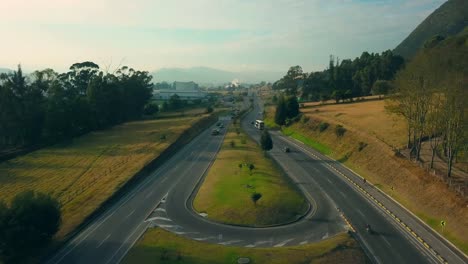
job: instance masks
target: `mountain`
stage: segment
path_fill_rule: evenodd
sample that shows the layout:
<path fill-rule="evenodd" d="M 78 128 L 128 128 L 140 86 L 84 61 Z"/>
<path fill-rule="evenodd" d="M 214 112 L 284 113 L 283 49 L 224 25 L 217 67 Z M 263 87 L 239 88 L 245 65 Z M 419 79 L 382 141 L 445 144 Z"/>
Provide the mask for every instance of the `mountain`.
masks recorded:
<path fill-rule="evenodd" d="M 6 68 L 0 68 L 0 74 L 3 73 L 8 73 L 13 71 L 13 70 Z"/>
<path fill-rule="evenodd" d="M 406 39 L 395 48 L 394 52 L 408 59 L 414 56 L 419 49 L 424 46 L 424 43 L 437 35 L 444 37 L 447 37 L 455 35 L 462 31 L 468 24 L 468 0 L 449 0 L 439 7 L 420 24 L 416 28 Z"/>
<path fill-rule="evenodd" d="M 207 84 L 215 85 L 228 83 L 236 79 L 242 83 L 258 83 L 262 81 L 271 82 L 280 78 L 284 73 L 280 72 L 258 71 L 253 71 L 233 72 L 216 69 L 205 67 L 193 67 L 191 68 L 163 68 L 152 73 L 154 82 L 160 82 L 165 81 L 170 83 L 176 81 L 193 81 L 197 83 L 206 85 Z"/>

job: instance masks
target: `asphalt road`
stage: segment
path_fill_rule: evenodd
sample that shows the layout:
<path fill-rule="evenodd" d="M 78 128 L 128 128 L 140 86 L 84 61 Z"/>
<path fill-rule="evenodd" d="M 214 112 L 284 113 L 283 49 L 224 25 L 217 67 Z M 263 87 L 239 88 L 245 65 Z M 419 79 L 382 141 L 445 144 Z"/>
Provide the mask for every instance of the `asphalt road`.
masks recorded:
<path fill-rule="evenodd" d="M 223 136 L 210 136 L 210 128 L 196 138 L 124 197 L 83 230 L 57 253 L 48 263 L 118 263 L 148 226 L 158 226 L 193 239 L 226 245 L 233 245 L 249 247 L 277 247 L 308 243 L 328 237 L 345 230 L 346 226 L 341 214 L 345 215 L 355 229 L 358 238 L 373 260 L 379 263 L 435 263 L 440 261 L 435 254 L 428 250 L 400 225 L 386 212 L 333 168 L 341 165 L 331 161 L 300 144 L 273 132 L 274 149 L 269 153 L 285 170 L 294 182 L 304 193 L 311 206 L 311 212 L 297 222 L 282 226 L 266 228 L 252 228 L 224 225 L 212 222 L 194 212 L 191 207 L 191 200 L 197 185 L 212 162 L 222 142 Z M 250 123 L 258 113 L 258 107 L 246 117 L 242 124 L 249 135 L 258 140 L 259 132 Z M 376 230 L 373 234 L 369 234 L 364 230 L 367 222 Z M 450 263 L 464 263 L 463 259 L 454 257 Z M 292 151 L 288 154 L 282 151 L 283 146 L 289 146 Z"/>

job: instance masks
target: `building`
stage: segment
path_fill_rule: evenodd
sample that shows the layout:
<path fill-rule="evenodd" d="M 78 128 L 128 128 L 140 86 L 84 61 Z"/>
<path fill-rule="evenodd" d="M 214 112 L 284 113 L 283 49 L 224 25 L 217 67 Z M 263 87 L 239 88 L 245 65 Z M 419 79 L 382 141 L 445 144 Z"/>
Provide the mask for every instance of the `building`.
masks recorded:
<path fill-rule="evenodd" d="M 173 83 L 173 85 L 174 89 L 178 91 L 190 91 L 199 90 L 199 88 L 198 84 L 192 81 L 190 82 L 177 82 L 177 81 Z"/>
<path fill-rule="evenodd" d="M 157 100 L 168 100 L 172 96 L 176 94 L 183 100 L 188 100 L 203 99 L 207 97 L 207 93 L 200 90 L 198 85 L 194 82 L 173 82 L 173 89 L 168 89 L 154 90 L 153 94 L 153 98 Z"/>

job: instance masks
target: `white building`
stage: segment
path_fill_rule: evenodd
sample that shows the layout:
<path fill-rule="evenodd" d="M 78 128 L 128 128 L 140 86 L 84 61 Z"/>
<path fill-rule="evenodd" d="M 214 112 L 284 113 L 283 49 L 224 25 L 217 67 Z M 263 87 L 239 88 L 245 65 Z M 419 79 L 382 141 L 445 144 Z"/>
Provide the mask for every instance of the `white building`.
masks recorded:
<path fill-rule="evenodd" d="M 173 83 L 173 85 L 174 89 L 178 91 L 190 91 L 199 90 L 198 84 L 192 81 L 190 82 L 177 82 L 177 81 Z"/>
<path fill-rule="evenodd" d="M 197 83 L 191 82 L 174 82 L 173 87 L 175 89 L 159 90 L 154 90 L 153 94 L 153 98 L 157 100 L 168 100 L 172 96 L 176 94 L 183 100 L 189 100 L 202 99 L 206 98 L 207 94 L 206 92 L 200 90 Z"/>
<path fill-rule="evenodd" d="M 153 94 L 153 98 L 156 99 L 162 100 L 166 100 L 170 99 L 170 97 L 176 94 L 183 100 L 188 100 L 203 99 L 207 96 L 206 92 L 202 91 L 185 91 L 165 90 L 155 90 Z"/>

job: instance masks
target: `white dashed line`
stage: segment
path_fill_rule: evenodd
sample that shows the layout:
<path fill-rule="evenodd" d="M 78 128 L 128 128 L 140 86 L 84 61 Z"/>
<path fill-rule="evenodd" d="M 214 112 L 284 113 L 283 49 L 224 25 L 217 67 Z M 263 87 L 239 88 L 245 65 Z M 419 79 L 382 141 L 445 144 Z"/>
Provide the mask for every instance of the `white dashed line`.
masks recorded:
<path fill-rule="evenodd" d="M 281 247 L 285 245 L 291 241 L 295 239 L 288 239 L 284 241 L 273 246 L 276 247 Z"/>
<path fill-rule="evenodd" d="M 152 192 L 149 193 L 145 195 L 145 199 L 147 199 L 154 193 Z"/>
<path fill-rule="evenodd" d="M 135 211 L 136 210 L 132 210 L 125 218 L 125 219 L 131 216 Z"/>
<path fill-rule="evenodd" d="M 242 240 L 230 240 L 232 241 L 221 242 L 218 244 L 223 245 L 229 245 L 235 243 L 242 242 Z"/>
<path fill-rule="evenodd" d="M 100 244 L 95 247 L 98 248 L 112 235 L 110 233 L 105 239 L 100 242 L 102 243 L 98 243 Z"/>
<path fill-rule="evenodd" d="M 172 221 L 171 219 L 164 217 L 153 217 L 146 220 L 147 221 L 149 222 L 150 221 L 160 220 L 165 221 Z"/>

